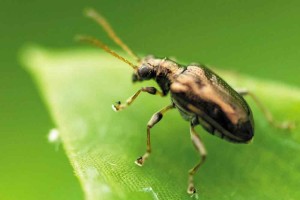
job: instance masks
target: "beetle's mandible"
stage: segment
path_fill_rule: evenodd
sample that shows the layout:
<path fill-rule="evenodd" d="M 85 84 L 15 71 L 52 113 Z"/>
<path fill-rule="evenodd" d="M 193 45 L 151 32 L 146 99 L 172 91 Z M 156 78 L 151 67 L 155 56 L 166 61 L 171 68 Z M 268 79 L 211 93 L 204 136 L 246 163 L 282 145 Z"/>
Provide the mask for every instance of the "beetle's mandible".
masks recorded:
<path fill-rule="evenodd" d="M 275 123 L 271 114 L 267 111 L 253 94 L 246 90 L 235 90 L 215 73 L 203 65 L 195 64 L 190 64 L 186 67 L 166 58 L 157 58 L 153 56 L 148 56 L 141 59 L 130 50 L 115 33 L 106 20 L 98 13 L 91 9 L 87 11 L 87 15 L 101 25 L 108 34 L 110 38 L 120 46 L 125 51 L 137 61 L 138 65 L 135 65 L 113 51 L 100 40 L 86 36 L 79 36 L 78 40 L 97 46 L 131 66 L 134 70 L 132 77 L 133 82 L 154 79 L 160 87 L 161 91 L 153 87 L 144 87 L 139 90 L 124 103 L 119 102 L 112 106 L 116 112 L 127 108 L 142 92 L 145 92 L 154 95 L 166 96 L 170 92 L 171 103 L 153 115 L 147 125 L 147 146 L 145 154 L 138 158 L 135 163 L 140 166 L 142 166 L 151 153 L 150 130 L 154 125 L 160 121 L 165 113 L 172 109 L 177 109 L 185 120 L 189 121 L 190 125 L 190 133 L 191 139 L 196 149 L 199 153 L 201 157 L 200 161 L 192 168 L 188 172 L 188 186 L 187 191 L 190 195 L 196 192 L 194 184 L 194 175 L 206 159 L 206 149 L 200 137 L 195 131 L 195 126 L 200 125 L 210 133 L 228 141 L 236 143 L 249 143 L 252 139 L 254 135 L 254 122 L 251 110 L 247 103 L 242 96 L 249 94 L 254 100 L 267 118 L 268 121 L 275 126 L 286 129 L 285 125 Z"/>

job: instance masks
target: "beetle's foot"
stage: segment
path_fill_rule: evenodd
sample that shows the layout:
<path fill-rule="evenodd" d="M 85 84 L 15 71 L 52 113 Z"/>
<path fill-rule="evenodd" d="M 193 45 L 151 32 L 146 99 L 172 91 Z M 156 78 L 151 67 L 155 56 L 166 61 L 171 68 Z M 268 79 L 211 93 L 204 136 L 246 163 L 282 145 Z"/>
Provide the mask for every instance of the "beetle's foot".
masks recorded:
<path fill-rule="evenodd" d="M 279 128 L 282 129 L 290 131 L 294 129 L 296 126 L 295 122 L 291 121 L 285 121 L 279 124 L 278 125 Z"/>
<path fill-rule="evenodd" d="M 194 185 L 193 170 L 190 170 L 189 173 L 188 184 L 187 193 L 192 195 L 196 193 L 196 189 Z"/>
<path fill-rule="evenodd" d="M 149 156 L 150 155 L 147 151 L 143 156 L 139 157 L 135 162 L 135 164 L 137 164 L 139 166 L 143 166 L 144 163 Z"/>
<path fill-rule="evenodd" d="M 192 194 L 191 195 L 196 193 L 196 190 L 193 183 L 189 183 L 187 191 L 188 194 Z"/>
<path fill-rule="evenodd" d="M 295 122 L 291 121 L 275 122 L 274 121 L 270 123 L 276 128 L 284 130 L 291 131 L 296 128 L 296 126 Z"/>
<path fill-rule="evenodd" d="M 135 162 L 135 164 L 137 164 L 139 166 L 143 166 L 144 162 L 144 160 L 142 156 L 138 158 Z"/>
<path fill-rule="evenodd" d="M 122 108 L 121 103 L 122 102 L 118 101 L 116 103 L 112 105 L 112 109 L 117 112 L 118 110 L 119 112 Z"/>

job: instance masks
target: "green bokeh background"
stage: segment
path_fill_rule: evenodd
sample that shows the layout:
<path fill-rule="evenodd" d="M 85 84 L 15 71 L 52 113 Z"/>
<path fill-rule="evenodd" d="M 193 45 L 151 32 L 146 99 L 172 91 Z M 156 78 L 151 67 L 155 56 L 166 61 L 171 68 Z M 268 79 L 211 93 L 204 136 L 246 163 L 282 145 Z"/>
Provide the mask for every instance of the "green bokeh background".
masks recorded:
<path fill-rule="evenodd" d="M 83 9 L 87 7 L 93 7 L 103 13 L 126 43 L 136 52 L 144 54 L 150 53 L 159 56 L 174 56 L 177 60 L 206 63 L 219 68 L 228 69 L 260 78 L 282 82 L 292 85 L 300 86 L 299 72 L 300 46 L 300 1 L 262 1 L 258 0 L 246 1 L 235 0 L 227 1 L 222 0 L 214 1 L 160 1 L 156 0 L 146 1 L 73 1 L 1 0 L 0 5 L 0 64 L 0 137 L 0 199 L 82 199 L 83 195 L 80 186 L 66 157 L 61 146 L 57 152 L 54 146 L 49 144 L 47 140 L 47 133 L 54 125 L 32 81 L 19 62 L 18 54 L 23 47 L 32 43 L 51 48 L 81 48 L 81 45 L 73 41 L 74 35 L 84 33 L 99 37 L 113 48 L 117 48 L 107 37 L 105 33 L 94 23 L 82 16 Z"/>

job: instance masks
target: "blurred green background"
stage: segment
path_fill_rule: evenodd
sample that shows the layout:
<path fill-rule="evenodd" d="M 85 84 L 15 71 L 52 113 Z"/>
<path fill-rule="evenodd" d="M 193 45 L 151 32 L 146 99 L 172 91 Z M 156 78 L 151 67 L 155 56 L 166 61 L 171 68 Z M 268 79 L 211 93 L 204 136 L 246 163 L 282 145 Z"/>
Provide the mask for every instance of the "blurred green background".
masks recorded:
<path fill-rule="evenodd" d="M 115 1 L 111 0 L 89 1 L 73 1 L 1 0 L 0 25 L 0 55 L 1 59 L 0 88 L 0 135 L 0 199 L 83 199 L 83 193 L 61 146 L 57 152 L 54 146 L 49 144 L 47 140 L 47 133 L 55 126 L 49 116 L 32 80 L 22 67 L 19 61 L 18 55 L 23 47 L 32 43 L 51 48 L 81 48 L 81 45 L 73 41 L 74 35 L 81 33 L 97 36 L 114 48 L 116 47 L 98 26 L 82 15 L 84 8 L 93 7 L 101 12 L 110 22 L 117 32 L 134 51 L 143 54 L 153 54 L 159 56 L 173 56 L 184 63 L 195 62 L 205 63 L 220 68 L 232 70 L 263 79 L 272 80 L 300 86 L 299 72 L 300 44 L 300 1 L 262 1 L 258 0 L 246 1 L 233 0 L 229 1 L 220 0 L 214 1 L 160 1 L 156 0 L 146 1 Z"/>

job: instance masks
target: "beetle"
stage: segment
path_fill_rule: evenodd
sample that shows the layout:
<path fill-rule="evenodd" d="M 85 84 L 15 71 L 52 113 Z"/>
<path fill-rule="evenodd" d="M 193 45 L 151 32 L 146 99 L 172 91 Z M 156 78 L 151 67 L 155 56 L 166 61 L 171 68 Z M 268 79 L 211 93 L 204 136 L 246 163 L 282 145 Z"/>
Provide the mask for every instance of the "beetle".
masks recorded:
<path fill-rule="evenodd" d="M 188 186 L 187 191 L 190 195 L 196 192 L 194 184 L 194 175 L 206 159 L 207 152 L 203 143 L 200 137 L 195 130 L 195 126 L 200 125 L 209 133 L 233 143 L 249 143 L 253 139 L 254 133 L 254 123 L 252 111 L 243 96 L 250 95 L 271 124 L 280 128 L 291 128 L 287 123 L 280 124 L 275 122 L 271 114 L 260 102 L 254 94 L 246 90 L 235 90 L 228 84 L 223 79 L 210 69 L 203 65 L 194 63 L 185 66 L 167 58 L 158 58 L 151 55 L 145 57 L 141 59 L 135 54 L 130 49 L 116 34 L 105 18 L 92 9 L 88 9 L 86 13 L 88 17 L 92 18 L 107 32 L 108 36 L 126 52 L 136 60 L 139 65 L 135 65 L 112 50 L 100 40 L 87 36 L 78 36 L 79 41 L 86 42 L 101 48 L 110 54 L 131 66 L 133 70 L 132 81 L 134 82 L 154 79 L 160 87 L 161 91 L 154 87 L 143 87 L 123 103 L 119 101 L 111 107 L 116 111 L 123 110 L 133 103 L 136 98 L 143 92 L 153 95 L 166 96 L 170 93 L 171 103 L 154 114 L 149 121 L 147 125 L 147 139 L 146 152 L 134 162 L 138 165 L 142 166 L 151 153 L 150 131 L 163 117 L 166 112 L 173 109 L 177 109 L 180 113 L 182 117 L 190 123 L 190 134 L 192 142 L 200 155 L 201 159 L 195 166 L 188 171 Z"/>

